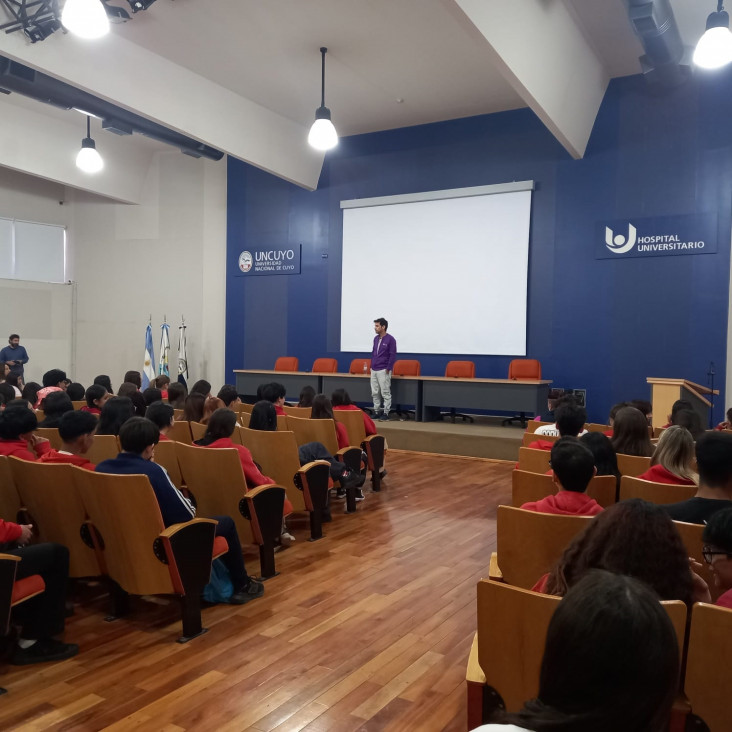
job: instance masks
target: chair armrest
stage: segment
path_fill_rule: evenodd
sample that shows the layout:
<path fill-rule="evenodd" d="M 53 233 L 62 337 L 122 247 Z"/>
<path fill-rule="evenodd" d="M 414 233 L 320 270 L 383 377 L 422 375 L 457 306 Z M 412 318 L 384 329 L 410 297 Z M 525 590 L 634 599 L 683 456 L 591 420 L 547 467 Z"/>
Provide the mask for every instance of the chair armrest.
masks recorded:
<path fill-rule="evenodd" d="M 476 632 L 472 643 L 466 671 L 466 681 L 474 683 L 485 684 L 486 680 L 485 674 L 480 666 L 478 659 L 478 634 Z"/>
<path fill-rule="evenodd" d="M 16 562 L 16 563 L 21 561 L 21 557 L 13 555 L 6 554 L 4 553 L 0 553 L 0 561 L 8 560 L 11 561 Z"/>
<path fill-rule="evenodd" d="M 307 511 L 313 511 L 316 506 L 323 508 L 326 502 L 330 472 L 330 463 L 323 460 L 319 460 L 308 463 L 300 468 L 294 476 L 294 480 L 295 486 L 303 492 L 303 497 Z"/>
<path fill-rule="evenodd" d="M 199 524 L 213 524 L 215 527 L 218 523 L 215 519 L 205 518 L 194 518 L 189 521 L 181 523 L 173 524 L 160 533 L 159 537 L 171 538 L 181 531 L 185 531 L 189 530 L 189 527 Z"/>
<path fill-rule="evenodd" d="M 361 447 L 353 446 L 349 446 L 338 451 L 334 457 L 338 459 L 342 462 L 349 468 L 358 472 L 361 468 L 361 463 L 362 451 Z"/>
<path fill-rule="evenodd" d="M 497 552 L 492 552 L 491 554 L 489 566 L 489 579 L 496 581 L 503 581 L 503 576 L 498 564 Z"/>
<path fill-rule="evenodd" d="M 272 542 L 281 535 L 284 506 L 286 491 L 284 487 L 276 484 L 266 484 L 249 491 L 239 502 L 240 513 L 246 518 L 250 520 L 254 541 L 261 546 Z"/>
<path fill-rule="evenodd" d="M 187 522 L 171 525 L 161 532 L 154 542 L 153 550 L 159 561 L 168 565 L 174 590 L 178 595 L 199 594 L 210 578 L 215 532 L 217 520 L 204 518 L 196 518 Z"/>
<path fill-rule="evenodd" d="M 367 437 L 362 444 L 362 448 L 366 452 L 368 460 L 368 468 L 373 472 L 378 472 L 383 468 L 384 462 L 384 457 L 386 450 L 386 441 L 384 435 L 372 435 Z"/>

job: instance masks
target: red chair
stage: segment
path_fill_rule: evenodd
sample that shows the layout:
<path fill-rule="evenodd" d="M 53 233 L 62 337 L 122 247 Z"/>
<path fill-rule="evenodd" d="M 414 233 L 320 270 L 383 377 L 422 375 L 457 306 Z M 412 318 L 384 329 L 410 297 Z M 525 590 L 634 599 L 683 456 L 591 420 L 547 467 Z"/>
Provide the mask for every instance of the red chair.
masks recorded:
<path fill-rule="evenodd" d="M 392 372 L 394 376 L 412 377 L 421 375 L 421 363 L 417 360 L 397 360 L 394 364 Z M 399 417 L 409 419 L 409 415 L 414 415 L 416 411 L 412 410 L 401 409 L 401 405 L 396 405 L 396 412 Z"/>
<path fill-rule="evenodd" d="M 455 378 L 470 379 L 475 378 L 475 364 L 471 361 L 449 361 L 446 367 L 445 377 L 450 378 Z M 441 413 L 440 417 L 444 419 L 447 415 L 454 424 L 457 416 L 465 421 L 474 422 L 474 418 L 469 415 L 456 412 L 455 408 L 451 408 L 449 412 Z"/>
<path fill-rule="evenodd" d="M 277 371 L 298 371 L 299 361 L 297 357 L 278 357 L 275 363 L 274 370 Z"/>
<path fill-rule="evenodd" d="M 338 369 L 338 364 L 336 359 L 332 358 L 319 358 L 314 361 L 311 371 L 314 373 L 337 373 Z"/>
<path fill-rule="evenodd" d="M 371 368 L 371 359 L 364 359 L 353 359 L 350 364 L 349 369 L 349 374 L 370 374 Z"/>
<path fill-rule="evenodd" d="M 514 359 L 509 363 L 508 380 L 541 380 L 541 365 L 539 361 L 535 359 Z M 525 412 L 521 412 L 519 415 L 503 420 L 502 425 L 510 424 L 516 421 L 520 421 L 523 428 L 527 427 L 527 420 Z"/>

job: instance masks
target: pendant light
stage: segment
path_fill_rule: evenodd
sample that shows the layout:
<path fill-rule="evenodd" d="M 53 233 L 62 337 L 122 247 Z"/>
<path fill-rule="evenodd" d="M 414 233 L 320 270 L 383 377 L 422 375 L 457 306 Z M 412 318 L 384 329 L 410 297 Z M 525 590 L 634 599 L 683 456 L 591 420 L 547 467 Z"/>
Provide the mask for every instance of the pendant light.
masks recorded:
<path fill-rule="evenodd" d="M 90 134 L 90 116 L 87 116 L 87 135 L 82 141 L 81 148 L 76 158 L 76 164 L 79 169 L 86 173 L 92 174 L 101 171 L 104 166 L 103 160 L 96 148 L 95 143 Z"/>
<path fill-rule="evenodd" d="M 325 105 L 324 99 L 325 89 L 325 55 L 327 52 L 327 47 L 321 47 L 320 51 L 322 55 L 321 106 L 316 110 L 314 123 L 311 127 L 308 137 L 308 143 L 314 148 L 321 151 L 326 151 L 335 147 L 338 143 L 338 136 L 335 128 L 331 120 L 331 112 Z"/>
<path fill-rule="evenodd" d="M 693 57 L 693 61 L 697 66 L 707 69 L 715 69 L 720 68 L 732 61 L 732 34 L 729 28 L 729 14 L 723 10 L 723 1 L 719 0 L 716 12 L 712 12 L 708 17 L 706 24 L 706 30 L 697 45 Z"/>
<path fill-rule="evenodd" d="M 100 0 L 66 0 L 61 17 L 61 21 L 64 27 L 71 33 L 85 39 L 97 39 L 107 34 L 110 29 L 110 25 L 105 8 Z"/>

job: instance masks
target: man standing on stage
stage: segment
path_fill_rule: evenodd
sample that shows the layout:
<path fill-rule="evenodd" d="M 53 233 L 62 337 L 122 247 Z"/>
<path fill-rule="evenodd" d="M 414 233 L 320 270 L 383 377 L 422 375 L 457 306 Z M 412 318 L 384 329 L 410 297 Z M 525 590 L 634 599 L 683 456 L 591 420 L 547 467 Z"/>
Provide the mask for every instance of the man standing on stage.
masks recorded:
<path fill-rule="evenodd" d="M 0 350 L 0 361 L 6 362 L 10 368 L 10 374 L 17 375 L 22 379 L 24 372 L 24 364 L 28 362 L 29 358 L 25 348 L 19 345 L 19 334 L 11 334 L 9 337 L 9 345 Z"/>
<path fill-rule="evenodd" d="M 387 333 L 388 321 L 382 317 L 374 321 L 374 327 L 376 334 L 373 345 L 371 360 L 371 386 L 374 409 L 374 418 L 383 421 L 388 421 L 391 407 L 391 374 L 396 357 L 397 349 L 395 338 Z M 381 403 L 383 397 L 384 411 L 381 413 Z"/>

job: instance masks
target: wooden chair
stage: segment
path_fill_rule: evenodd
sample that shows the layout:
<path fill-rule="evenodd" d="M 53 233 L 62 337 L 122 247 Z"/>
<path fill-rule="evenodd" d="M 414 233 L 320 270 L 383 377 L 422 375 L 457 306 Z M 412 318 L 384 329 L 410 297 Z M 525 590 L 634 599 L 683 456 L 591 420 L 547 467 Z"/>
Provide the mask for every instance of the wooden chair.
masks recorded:
<path fill-rule="evenodd" d="M 254 460 L 260 465 L 262 472 L 275 480 L 277 484 L 283 486 L 295 512 L 309 512 L 310 520 L 310 540 L 314 541 L 322 537 L 322 521 L 327 499 L 329 478 L 329 463 L 325 461 L 314 461 L 301 467 L 294 433 L 289 431 L 278 431 L 274 432 L 238 428 L 238 432 L 242 442 L 250 451 Z"/>
<path fill-rule="evenodd" d="M 721 594 L 714 581 L 714 576 L 710 567 L 705 561 L 703 557 L 702 551 L 704 544 L 702 537 L 704 526 L 700 524 L 694 524 L 677 521 L 673 522 L 679 533 L 683 542 L 688 556 L 696 560 L 700 566 L 694 570 L 707 584 L 713 601 Z"/>
<path fill-rule="evenodd" d="M 30 516 L 29 521 L 34 524 L 39 541 L 60 543 L 69 549 L 69 576 L 74 578 L 99 576 L 104 573 L 88 536 L 84 537 L 88 531 L 86 510 L 75 482 L 72 465 L 31 462 L 11 457 L 9 463 L 21 499 Z"/>
<path fill-rule="evenodd" d="M 349 366 L 349 374 L 370 374 L 371 368 L 371 358 L 358 358 L 352 360 Z"/>
<path fill-rule="evenodd" d="M 251 416 L 251 412 L 242 411 L 238 413 L 238 420 L 239 426 L 247 428 L 249 427 Z"/>
<path fill-rule="evenodd" d="M 599 432 L 603 433 L 612 429 L 609 425 L 602 424 L 596 423 L 588 423 L 585 428 L 590 432 Z"/>
<path fill-rule="evenodd" d="M 338 369 L 338 363 L 336 358 L 317 358 L 314 362 L 311 371 L 314 373 L 337 373 Z"/>
<path fill-rule="evenodd" d="M 205 434 L 207 429 L 207 425 L 196 422 L 191 422 L 189 423 L 192 439 L 192 441 L 196 441 L 202 439 Z"/>
<path fill-rule="evenodd" d="M 192 444 L 192 438 L 190 424 L 186 421 L 182 420 L 180 421 L 174 421 L 172 426 L 168 433 L 168 436 L 171 440 L 189 445 Z"/>
<path fill-rule="evenodd" d="M 274 548 L 282 529 L 285 488 L 274 484 L 259 487 L 256 493 L 249 494 L 238 452 L 233 449 L 211 449 L 177 443 L 176 452 L 187 490 L 194 496 L 198 514 L 205 516 L 227 515 L 233 518 L 242 544 L 259 544 L 261 576 L 267 578 L 276 575 Z M 255 523 L 257 530 L 253 530 Z"/>
<path fill-rule="evenodd" d="M 514 470 L 512 474 L 512 506 L 520 508 L 524 503 L 538 501 L 549 495 L 556 495 L 558 489 L 551 475 L 540 474 L 527 471 Z M 616 502 L 616 480 L 614 476 L 595 476 L 590 481 L 586 493 L 604 508 L 611 506 Z"/>
<path fill-rule="evenodd" d="M 57 428 L 37 428 L 33 431 L 39 437 L 48 439 L 52 448 L 58 451 L 62 446 L 62 441 Z"/>
<path fill-rule="evenodd" d="M 36 409 L 35 412 L 38 424 L 39 423 L 41 423 L 45 418 L 45 414 L 44 410 L 40 409 Z"/>
<path fill-rule="evenodd" d="M 544 474 L 550 469 L 550 451 L 544 450 L 533 449 L 522 446 L 519 450 L 519 470 L 527 471 Z"/>
<path fill-rule="evenodd" d="M 104 460 L 116 458 L 120 451 L 118 439 L 116 435 L 95 435 L 92 445 L 85 456 L 96 465 Z"/>
<path fill-rule="evenodd" d="M 490 576 L 515 586 L 530 589 L 550 570 L 574 537 L 582 531 L 592 521 L 592 517 L 545 514 L 502 505 L 497 508 L 497 573 L 496 564 L 492 562 Z"/>
<path fill-rule="evenodd" d="M 618 469 L 622 476 L 627 475 L 632 477 L 636 477 L 647 471 L 650 467 L 651 457 L 632 456 L 618 453 L 617 458 Z"/>
<path fill-rule="evenodd" d="M 532 432 L 524 432 L 522 439 L 522 447 L 528 447 L 532 443 L 540 440 L 554 443 L 560 439 L 559 435 L 552 436 L 550 435 L 537 435 Z"/>
<path fill-rule="evenodd" d="M 278 413 L 277 417 L 277 429 L 280 431 L 287 431 L 290 429 L 288 425 L 289 425 L 288 419 L 289 419 L 287 415 L 279 415 Z"/>
<path fill-rule="evenodd" d="M 663 427 L 657 427 L 653 429 L 653 437 L 656 438 L 660 438 L 660 437 L 667 428 Z"/>
<path fill-rule="evenodd" d="M 74 410 L 79 410 L 88 405 L 85 399 L 83 400 L 72 400 L 72 403 Z"/>
<path fill-rule="evenodd" d="M 732 694 L 732 677 L 729 672 L 729 663 L 732 656 L 732 610 L 707 604 L 697 603 L 692 608 L 684 687 L 684 691 L 690 703 L 692 712 L 691 717 L 687 722 L 686 730 L 710 730 L 714 732 L 730 729 L 729 699 Z"/>
<path fill-rule="evenodd" d="M 212 560 L 228 551 L 225 540 L 215 540 L 215 520 L 198 518 L 165 528 L 154 492 L 147 477 L 142 475 L 115 475 L 93 472 L 72 466 L 75 480 L 94 530 L 90 535 L 97 551 L 102 551 L 108 576 L 112 581 L 112 595 L 115 617 L 128 613 L 127 595 L 175 594 L 181 602 L 182 635 L 177 642 L 185 642 L 205 632 L 201 620 L 201 594 L 210 577 Z"/>
<path fill-rule="evenodd" d="M 333 411 L 335 420 L 346 427 L 351 445 L 359 445 L 367 456 L 367 469 L 371 471 L 372 477 L 372 491 L 380 492 L 381 478 L 381 472 L 384 466 L 385 446 L 385 438 L 381 435 L 366 435 L 362 412 L 354 410 L 337 410 Z"/>
<path fill-rule="evenodd" d="M 235 411 L 242 413 L 246 413 L 251 414 L 254 406 L 255 405 L 242 402 L 238 403 L 240 404 L 235 405 L 236 407 Z"/>
<path fill-rule="evenodd" d="M 174 421 L 178 421 L 183 419 L 184 411 L 183 409 L 174 409 Z"/>
<path fill-rule="evenodd" d="M 287 416 L 291 416 L 309 419 L 311 415 L 312 407 L 299 407 L 284 405 L 283 408 Z"/>
<path fill-rule="evenodd" d="M 276 371 L 292 371 L 294 372 L 298 370 L 299 362 L 298 357 L 280 357 L 275 360 L 274 369 Z"/>
<path fill-rule="evenodd" d="M 621 501 L 633 498 L 639 498 L 655 504 L 661 505 L 684 501 L 694 496 L 697 490 L 697 486 L 668 484 L 652 482 L 628 475 L 622 475 L 620 484 L 619 497 Z"/>
<path fill-rule="evenodd" d="M 536 431 L 539 427 L 554 424 L 551 422 L 546 422 L 534 420 L 530 420 L 527 424 L 526 433 L 532 433 Z"/>
<path fill-rule="evenodd" d="M 19 514 L 22 508 L 21 500 L 11 471 L 8 457 L 4 456 L 0 456 L 0 518 L 7 521 L 18 522 Z"/>
<path fill-rule="evenodd" d="M 175 447 L 176 443 L 170 439 L 166 441 L 160 441 L 155 447 L 153 458 L 154 462 L 160 465 L 165 469 L 174 485 L 180 490 L 184 485 Z"/>

